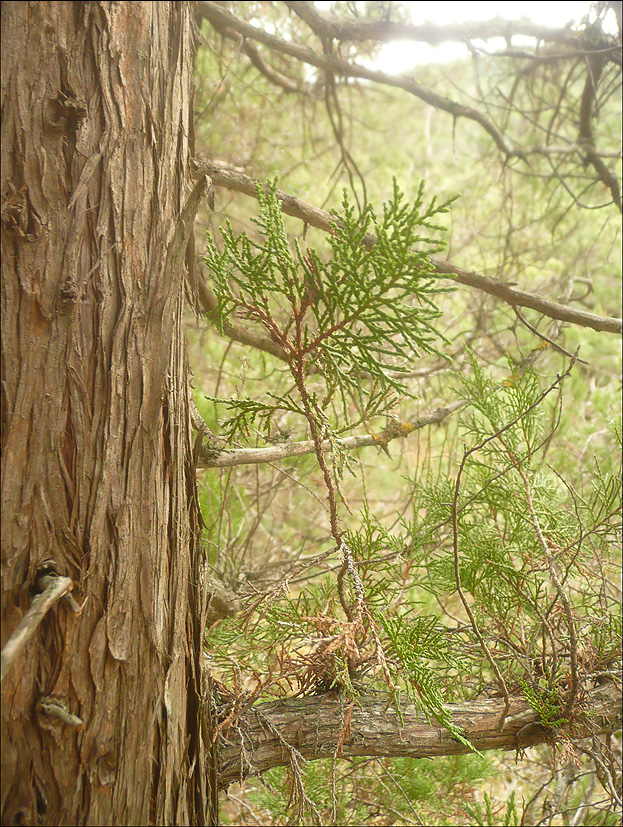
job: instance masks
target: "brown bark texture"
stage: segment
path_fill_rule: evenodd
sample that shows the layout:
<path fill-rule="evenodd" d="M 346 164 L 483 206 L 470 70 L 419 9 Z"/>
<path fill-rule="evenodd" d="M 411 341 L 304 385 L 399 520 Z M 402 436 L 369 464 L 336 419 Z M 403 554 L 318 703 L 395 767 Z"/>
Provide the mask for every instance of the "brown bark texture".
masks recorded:
<path fill-rule="evenodd" d="M 399 711 L 384 698 L 368 696 L 351 705 L 336 693 L 330 692 L 321 696 L 282 700 L 258 705 L 240 715 L 235 726 L 224 727 L 219 739 L 219 786 L 223 788 L 250 775 L 258 775 L 273 767 L 337 755 L 343 758 L 359 756 L 430 758 L 467 753 L 469 749 L 439 723 L 429 719 L 412 705 L 406 704 Z M 478 751 L 500 749 L 522 751 L 529 747 L 544 743 L 553 743 L 563 738 L 583 737 L 619 730 L 621 725 L 621 689 L 610 682 L 586 694 L 575 720 L 560 728 L 545 727 L 533 709 L 521 698 L 511 699 L 511 707 L 501 729 L 500 724 L 504 706 L 503 699 L 487 699 L 448 705 L 454 723 Z"/>
<path fill-rule="evenodd" d="M 207 603 L 199 588 L 204 576 L 198 544 L 198 518 L 188 407 L 188 384 L 183 328 L 183 257 L 198 187 L 189 209 L 192 59 L 192 5 L 185 2 L 2 2 L 2 26 L 2 643 L 3 647 L 28 610 L 44 573 L 71 578 L 73 590 L 49 610 L 8 670 L 2 685 L 2 824 L 194 824 L 214 820 L 214 792 L 209 789 L 210 744 L 201 713 L 203 690 L 199 654 Z"/>

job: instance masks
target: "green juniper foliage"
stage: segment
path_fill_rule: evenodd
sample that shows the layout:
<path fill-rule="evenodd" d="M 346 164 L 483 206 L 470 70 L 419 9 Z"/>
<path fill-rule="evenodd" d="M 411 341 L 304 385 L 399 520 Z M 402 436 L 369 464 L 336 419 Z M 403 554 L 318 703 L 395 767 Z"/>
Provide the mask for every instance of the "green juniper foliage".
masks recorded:
<path fill-rule="evenodd" d="M 515 801 L 515 791 L 513 790 L 508 797 L 504 814 L 494 814 L 491 800 L 489 796 L 485 791 L 484 796 L 486 814 L 483 814 L 482 808 L 478 802 L 473 805 L 466 803 L 464 806 L 465 811 L 472 819 L 472 823 L 480 827 L 516 827 L 520 823 Z"/>
<path fill-rule="evenodd" d="M 394 179 L 392 198 L 379 218 L 370 204 L 358 216 L 345 191 L 340 214 L 336 217 L 329 240 L 332 255 L 325 259 L 313 249 L 302 250 L 298 242 L 290 244 L 284 226 L 280 202 L 276 196 L 276 181 L 256 188 L 261 213 L 255 220 L 261 240 L 252 240 L 246 233 L 236 234 L 229 223 L 222 230 L 223 251 L 209 235 L 205 260 L 213 280 L 221 326 L 232 314 L 259 324 L 282 349 L 292 371 L 302 375 L 321 374 L 325 385 L 321 399 L 317 390 L 310 391 L 311 406 L 320 425 L 328 426 L 325 413 L 336 391 L 342 400 L 342 429 L 350 414 L 347 399 L 354 394 L 365 420 L 386 411 L 391 390 L 407 396 L 411 393 L 399 374 L 411 369 L 415 358 L 424 353 L 438 352 L 434 343 L 442 337 L 434 324 L 441 314 L 434 302 L 435 296 L 447 290 L 439 285 L 429 257 L 444 248 L 436 236 L 442 229 L 433 219 L 446 213 L 454 198 L 438 204 L 434 197 L 426 207 L 423 182 L 413 203 L 408 204 Z M 264 400 L 222 400 L 233 414 L 221 427 L 229 438 L 241 437 L 251 425 L 266 429 L 277 410 L 303 414 L 299 401 L 290 396 L 278 398 L 268 393 Z"/>
<path fill-rule="evenodd" d="M 499 651 L 496 660 L 511 690 L 524 694 L 549 727 L 559 724 L 572 670 L 569 622 L 565 617 L 542 544 L 542 536 L 571 597 L 572 621 L 582 650 L 573 655 L 587 666 L 603 668 L 617 658 L 608 632 L 620 624 L 616 601 L 588 584 L 591 564 L 607 565 L 620 542 L 621 474 L 603 474 L 593 486 L 593 496 L 585 500 L 543 461 L 543 449 L 552 433 L 544 399 L 534 408 L 542 393 L 532 369 L 510 383 L 496 384 L 472 357 L 471 371 L 462 377 L 460 391 L 470 403 L 460 421 L 467 443 L 479 444 L 492 435 L 499 434 L 469 458 L 458 498 L 458 567 L 461 586 L 470 595 L 477 621 Z M 414 510 L 418 511 L 409 545 L 413 560 L 422 562 L 419 587 L 439 596 L 454 592 L 457 583 L 447 538 L 453 492 L 447 481 L 436 482 L 432 478 L 426 483 L 414 483 Z M 474 674 L 481 685 L 490 679 L 472 641 Z M 519 417 L 518 422 L 502 433 L 505 424 Z M 583 680 L 580 667 L 576 667 L 578 682 Z"/>
<path fill-rule="evenodd" d="M 379 612 L 377 619 L 385 634 L 387 653 L 394 668 L 393 683 L 404 687 L 411 702 L 417 702 L 420 697 L 427 712 L 431 713 L 437 721 L 445 726 L 457 740 L 471 748 L 471 744 L 453 723 L 449 712 L 444 707 L 444 701 L 439 682 L 439 673 L 431 662 L 438 661 L 452 667 L 461 668 L 461 658 L 443 626 L 432 616 L 407 617 L 403 614 L 390 618 Z"/>
<path fill-rule="evenodd" d="M 459 499 L 460 578 L 464 590 L 470 594 L 478 624 L 497 649 L 496 659 L 512 692 L 524 694 L 550 727 L 559 723 L 569 675 L 569 632 L 550 583 L 550 574 L 525 504 L 526 491 L 517 467 L 528 469 L 531 494 L 542 530 L 555 551 L 567 582 L 572 584 L 574 620 L 593 667 L 604 668 L 618 656 L 613 646 L 620 623 L 615 602 L 602 592 L 584 588 L 587 562 L 596 557 L 606 565 L 620 531 L 620 482 L 613 475 L 603 474 L 592 499 L 583 502 L 544 464 L 541 455 L 549 418 L 534 409 L 503 435 L 492 441 L 468 464 Z M 426 599 L 426 592 L 451 601 L 456 590 L 451 545 L 448 539 L 452 485 L 431 480 L 413 483 L 413 520 L 403 519 L 400 532 L 389 532 L 364 508 L 358 528 L 346 531 L 345 538 L 355 556 L 371 615 L 378 627 L 393 684 L 443 722 L 451 726 L 441 715 L 441 702 L 471 696 L 491 681 L 491 675 L 470 628 L 447 629 Z M 254 633 L 242 642 L 237 618 L 226 621 L 210 633 L 212 651 L 236 646 L 245 651 L 256 669 L 268 667 L 276 641 L 297 647 L 319 635 L 335 601 L 334 582 L 328 577 L 264 608 Z M 520 386 L 503 387 L 476 367 L 472 378 L 467 377 L 461 387 L 470 405 L 460 422 L 467 441 L 490 435 L 517 416 L 519 398 L 526 409 L 540 396 L 533 376 L 523 375 Z M 365 674 L 369 685 L 385 679 L 376 666 Z M 404 590 L 404 567 L 412 574 Z"/>

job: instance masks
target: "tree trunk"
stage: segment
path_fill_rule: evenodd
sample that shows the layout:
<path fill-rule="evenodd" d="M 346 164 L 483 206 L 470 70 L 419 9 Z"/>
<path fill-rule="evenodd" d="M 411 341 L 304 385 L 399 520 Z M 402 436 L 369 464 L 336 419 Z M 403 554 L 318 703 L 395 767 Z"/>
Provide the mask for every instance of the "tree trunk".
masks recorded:
<path fill-rule="evenodd" d="M 189 205 L 192 60 L 191 9 L 187 2 L 3 2 L 2 7 L 2 645 L 6 643 L 50 574 L 71 578 L 74 596 L 55 603 L 9 668 L 2 686 L 2 824 L 203 824 L 215 821 L 215 785 L 208 782 L 214 766 L 202 713 L 205 691 L 200 666 L 201 633 L 206 613 L 203 564 L 198 545 L 198 516 L 188 408 L 189 392 L 183 330 L 183 255 L 200 184 Z"/>
<path fill-rule="evenodd" d="M 219 742 L 219 786 L 223 788 L 250 775 L 258 775 L 275 766 L 286 765 L 291 762 L 331 757 L 337 753 L 344 758 L 359 756 L 430 758 L 467 753 L 469 749 L 438 723 L 430 720 L 413 706 L 405 704 L 397 715 L 394 704 L 388 708 L 388 700 L 374 696 L 364 697 L 351 707 L 336 693 L 328 693 L 321 696 L 282 700 L 261 704 L 243 713 L 231 729 L 224 727 Z M 499 698 L 447 705 L 453 720 L 477 750 L 501 749 L 521 751 L 536 744 L 553 742 L 563 736 L 563 731 L 544 727 L 538 716 L 523 699 L 512 699 L 511 708 L 501 731 L 499 725 L 505 702 Z M 581 718 L 564 726 L 564 737 L 582 737 L 617 731 L 621 726 L 621 690 L 611 682 L 597 689 L 585 697 Z"/>

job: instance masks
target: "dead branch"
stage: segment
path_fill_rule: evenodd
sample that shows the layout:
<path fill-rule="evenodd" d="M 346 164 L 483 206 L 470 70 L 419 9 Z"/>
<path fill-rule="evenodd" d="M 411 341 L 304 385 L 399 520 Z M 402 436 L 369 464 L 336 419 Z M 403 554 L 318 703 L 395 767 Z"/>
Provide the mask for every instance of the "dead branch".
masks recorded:
<path fill-rule="evenodd" d="M 251 40 L 244 38 L 235 30 L 215 20 L 211 20 L 213 27 L 221 36 L 240 43 L 240 47 L 258 71 L 262 74 L 272 83 L 289 93 L 303 94 L 308 95 L 311 91 L 310 85 L 303 82 L 291 79 L 268 64 L 262 56 Z M 199 23 L 202 18 L 206 17 L 201 8 L 203 4 L 199 2 L 195 10 L 196 19 Z"/>
<path fill-rule="evenodd" d="M 306 761 L 334 756 L 339 740 L 342 758 L 396 756 L 427 758 L 468 753 L 469 749 L 454 738 L 441 724 L 427 720 L 424 714 L 411 705 L 401 706 L 400 717 L 394 706 L 387 706 L 387 699 L 377 695 L 363 696 L 353 708 L 348 734 L 343 732 L 343 701 L 337 693 L 331 692 L 320 696 L 281 700 L 260 705 L 241 714 L 235 727 L 220 735 L 218 743 L 219 786 L 223 788 L 250 775 L 258 775 L 273 767 L 287 764 L 289 760 L 283 741 L 295 749 Z M 576 738 L 616 731 L 621 727 L 621 687 L 610 682 L 586 694 L 573 720 L 558 730 L 545 727 L 525 700 L 517 697 L 510 698 L 510 709 L 502 730 L 498 727 L 505 702 L 498 698 L 446 705 L 454 721 L 477 750 L 501 749 L 521 751 L 541 743 L 553 743 L 561 736 Z"/>
<path fill-rule="evenodd" d="M 264 448 L 248 448 L 216 451 L 212 445 L 198 457 L 197 467 L 227 467 L 237 465 L 268 463 L 287 458 L 315 452 L 314 440 L 297 442 L 288 442 Z M 439 423 L 453 412 L 465 406 L 466 402 L 458 401 L 411 421 L 402 422 L 392 421 L 380 433 L 354 436 L 334 441 L 344 450 L 352 450 L 364 447 L 375 446 L 385 448 L 390 441 L 396 438 L 404 438 L 414 431 L 430 425 Z M 331 450 L 331 442 L 325 439 L 322 443 L 322 450 L 325 454 Z"/>
<path fill-rule="evenodd" d="M 513 35 L 523 35 L 543 41 L 576 45 L 579 35 L 568 28 L 559 29 L 536 24 L 526 19 L 515 21 L 498 18 L 488 21 L 476 21 L 457 24 L 439 25 L 428 23 L 417 25 L 387 20 L 371 20 L 363 18 L 347 18 L 332 14 L 319 12 L 313 3 L 306 0 L 297 0 L 290 2 L 286 0 L 286 5 L 320 37 L 329 37 L 346 41 L 356 41 L 373 40 L 380 42 L 387 42 L 411 40 L 432 45 L 437 45 L 447 42 L 464 42 L 474 39 L 486 40 L 497 37 L 502 37 L 510 41 Z M 200 7 L 207 4 L 199 3 Z"/>
<path fill-rule="evenodd" d="M 450 42 L 464 42 L 475 39 L 486 40 L 500 36 L 510 41 L 514 35 L 522 35 L 546 42 L 577 46 L 579 34 L 567 28 L 554 28 L 540 25 L 526 19 L 515 21 L 498 18 L 487 21 L 468 21 L 457 24 L 438 25 L 429 23 L 417 25 L 387 20 L 377 20 L 346 18 L 318 11 L 312 2 L 301 0 L 290 1 L 285 4 L 320 37 L 330 37 L 345 41 L 357 41 L 374 40 L 380 42 L 389 42 L 410 40 L 435 45 Z M 199 20 L 203 18 L 214 20 L 212 3 L 199 0 L 196 6 L 196 15 Z"/>
<path fill-rule="evenodd" d="M 33 635 L 50 608 L 61 598 L 69 593 L 73 588 L 72 578 L 56 576 L 47 576 L 40 579 L 44 590 L 34 598 L 30 607 L 12 634 L 1 653 L 1 674 L 0 681 L 4 678 L 10 668 L 25 647 L 28 641 Z"/>
<path fill-rule="evenodd" d="M 494 123 L 478 111 L 436 93 L 410 78 L 392 75 L 379 71 L 370 70 L 362 66 L 334 56 L 320 55 L 313 51 L 293 43 L 284 41 L 241 19 L 222 8 L 218 3 L 205 1 L 201 5 L 201 12 L 213 23 L 227 26 L 237 31 L 245 38 L 250 38 L 263 43 L 276 51 L 324 70 L 346 77 L 356 77 L 407 91 L 432 106 L 452 114 L 454 118 L 463 117 L 476 122 L 489 134 L 506 159 L 522 156 L 520 151 L 510 144 Z"/>

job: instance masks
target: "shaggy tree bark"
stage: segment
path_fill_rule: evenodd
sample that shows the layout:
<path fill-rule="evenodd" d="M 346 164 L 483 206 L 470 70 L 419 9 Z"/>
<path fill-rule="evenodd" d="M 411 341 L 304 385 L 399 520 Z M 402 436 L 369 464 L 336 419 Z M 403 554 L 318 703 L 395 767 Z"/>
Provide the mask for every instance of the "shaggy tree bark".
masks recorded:
<path fill-rule="evenodd" d="M 204 694 L 199 657 L 207 600 L 198 541 L 198 518 L 189 416 L 187 371 L 182 321 L 184 250 L 202 183 L 190 193 L 191 90 L 193 63 L 190 3 L 8 2 L 2 3 L 2 644 L 7 642 L 48 577 L 70 577 L 74 596 L 56 602 L 21 649 L 13 647 L 2 689 L 2 824 L 204 824 L 215 820 L 212 749 L 202 714 Z"/>
<path fill-rule="evenodd" d="M 344 758 L 359 756 L 402 756 L 425 758 L 468 753 L 469 749 L 454 737 L 440 724 L 429 720 L 411 705 L 402 706 L 400 717 L 393 706 L 387 709 L 387 700 L 369 696 L 351 707 L 335 692 L 320 696 L 282 700 L 258 705 L 240 715 L 235 727 L 225 728 L 219 740 L 219 786 L 223 788 L 250 775 L 257 775 L 273 767 L 306 760 L 331 757 L 337 754 Z M 512 699 L 510 712 L 500 730 L 500 716 L 504 708 L 504 700 L 491 699 L 448 705 L 453 721 L 478 750 L 504 749 L 521 751 L 536 744 L 556 741 L 562 733 L 543 726 L 538 716 L 523 699 Z M 567 736 L 582 737 L 615 731 L 621 727 L 621 691 L 614 684 L 608 684 L 596 690 L 585 698 L 581 716 L 563 728 Z"/>

